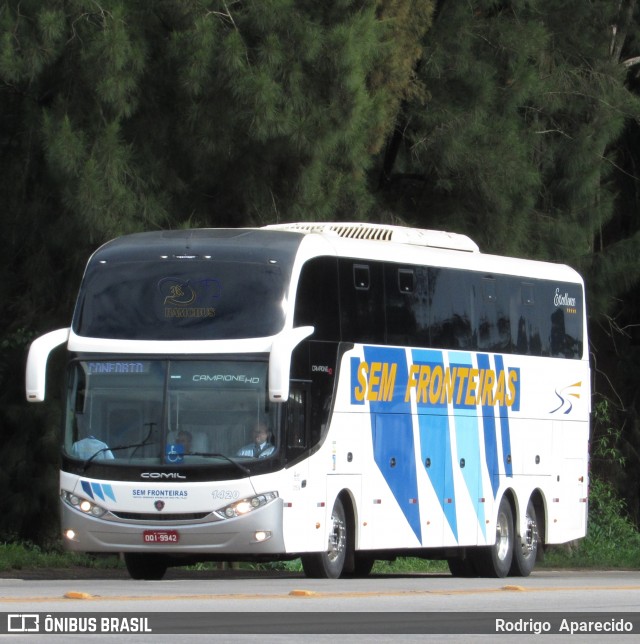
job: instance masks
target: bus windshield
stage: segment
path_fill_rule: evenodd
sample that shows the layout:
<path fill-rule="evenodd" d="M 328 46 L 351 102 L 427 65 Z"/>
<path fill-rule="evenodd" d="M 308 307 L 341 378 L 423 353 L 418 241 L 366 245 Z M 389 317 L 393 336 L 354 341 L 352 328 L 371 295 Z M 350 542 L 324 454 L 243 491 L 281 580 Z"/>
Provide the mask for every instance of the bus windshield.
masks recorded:
<path fill-rule="evenodd" d="M 73 321 L 73 329 L 79 336 L 99 338 L 153 340 L 177 340 L 233 339 L 270 336 L 280 331 L 284 323 L 285 278 L 278 263 L 192 260 L 167 261 L 145 261 L 97 262 L 90 264 L 84 277 Z"/>
<path fill-rule="evenodd" d="M 113 359 L 109 360 L 86 360 L 73 363 L 69 374 L 64 445 L 66 455 L 86 463 L 94 461 L 116 465 L 189 465 L 240 462 L 269 458 L 277 453 L 274 407 L 268 405 L 266 393 L 267 361 L 154 360 Z"/>

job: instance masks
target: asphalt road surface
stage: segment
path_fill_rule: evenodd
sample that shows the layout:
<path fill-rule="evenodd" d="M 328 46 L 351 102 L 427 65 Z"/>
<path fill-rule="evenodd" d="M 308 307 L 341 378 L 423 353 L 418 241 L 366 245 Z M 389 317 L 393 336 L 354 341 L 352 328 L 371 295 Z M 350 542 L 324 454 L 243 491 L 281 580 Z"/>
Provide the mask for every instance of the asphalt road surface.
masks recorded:
<path fill-rule="evenodd" d="M 302 574 L 232 571 L 199 572 L 171 569 L 163 581 L 132 581 L 123 573 L 33 572 L 0 578 L 0 641 L 68 641 L 70 633 L 83 636 L 72 641 L 117 641 L 148 642 L 202 641 L 227 642 L 409 642 L 436 641 L 466 642 L 471 640 L 532 641 L 564 641 L 591 634 L 591 641 L 640 641 L 640 571 L 535 571 L 529 578 L 483 579 L 463 579 L 444 574 L 403 575 L 372 575 L 364 579 L 327 580 L 307 579 Z"/>

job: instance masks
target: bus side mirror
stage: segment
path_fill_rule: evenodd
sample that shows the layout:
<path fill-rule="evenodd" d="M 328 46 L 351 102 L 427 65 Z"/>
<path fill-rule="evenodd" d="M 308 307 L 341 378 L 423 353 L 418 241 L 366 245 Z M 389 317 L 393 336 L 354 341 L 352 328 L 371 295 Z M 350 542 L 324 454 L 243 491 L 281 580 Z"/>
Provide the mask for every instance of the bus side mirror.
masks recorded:
<path fill-rule="evenodd" d="M 314 332 L 314 326 L 304 326 L 283 332 L 275 337 L 272 346 L 269 361 L 269 382 L 268 386 L 269 394 L 269 400 L 272 402 L 284 402 L 288 399 L 289 391 L 291 356 L 294 349 L 300 342 L 309 336 Z"/>
<path fill-rule="evenodd" d="M 48 358 L 52 350 L 68 340 L 70 328 L 65 328 L 50 332 L 40 337 L 33 341 L 30 347 L 28 355 L 26 371 L 26 397 L 28 402 L 41 402 L 45 400 L 46 371 Z"/>

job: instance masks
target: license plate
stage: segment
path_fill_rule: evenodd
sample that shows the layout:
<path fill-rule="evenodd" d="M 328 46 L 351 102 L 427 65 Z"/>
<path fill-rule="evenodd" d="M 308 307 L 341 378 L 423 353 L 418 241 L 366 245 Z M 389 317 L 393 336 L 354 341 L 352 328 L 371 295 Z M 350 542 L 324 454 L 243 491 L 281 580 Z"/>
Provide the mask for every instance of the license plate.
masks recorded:
<path fill-rule="evenodd" d="M 179 535 L 178 531 L 172 530 L 147 530 L 143 532 L 143 539 L 144 543 L 165 543 L 167 544 L 179 542 Z"/>

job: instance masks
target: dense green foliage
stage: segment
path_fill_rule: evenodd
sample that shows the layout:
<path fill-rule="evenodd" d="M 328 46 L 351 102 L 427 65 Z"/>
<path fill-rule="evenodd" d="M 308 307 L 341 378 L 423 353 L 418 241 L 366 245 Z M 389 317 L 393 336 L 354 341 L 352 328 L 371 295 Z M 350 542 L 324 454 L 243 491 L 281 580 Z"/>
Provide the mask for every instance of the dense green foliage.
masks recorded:
<path fill-rule="evenodd" d="M 486 251 L 563 261 L 581 269 L 588 283 L 596 401 L 606 404 L 606 418 L 596 417 L 593 441 L 613 440 L 625 463 L 620 468 L 596 461 L 593 467 L 614 483 L 636 522 L 640 505 L 640 406 L 636 364 L 640 345 L 638 331 L 640 172 L 640 10 L 636 0 L 323 0 L 6 0 L 0 7 L 0 197 L 4 250 L 0 258 L 0 297 L 5 309 L 0 324 L 0 432 L 8 453 L 2 469 L 1 534 L 43 542 L 56 527 L 57 403 L 28 407 L 23 401 L 24 350 L 32 336 L 67 324 L 86 257 L 103 241 L 126 232 L 166 227 L 259 225 L 278 221 L 367 219 L 468 233 Z"/>
<path fill-rule="evenodd" d="M 591 482 L 588 533 L 584 539 L 568 548 L 557 546 L 547 555 L 545 563 L 552 566 L 623 568 L 640 568 L 640 535 L 635 525 L 628 515 L 625 502 L 618 497 L 610 483 L 595 477 Z"/>

